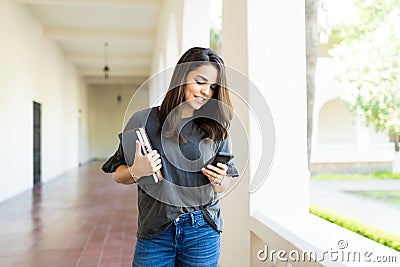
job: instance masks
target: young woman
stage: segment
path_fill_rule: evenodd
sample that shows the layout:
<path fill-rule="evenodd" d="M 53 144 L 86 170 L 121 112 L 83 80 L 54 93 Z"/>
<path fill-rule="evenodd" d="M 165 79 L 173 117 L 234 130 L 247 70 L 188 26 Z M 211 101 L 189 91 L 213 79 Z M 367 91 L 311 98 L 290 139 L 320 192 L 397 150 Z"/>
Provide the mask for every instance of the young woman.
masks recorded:
<path fill-rule="evenodd" d="M 104 172 L 112 172 L 116 182 L 124 184 L 138 183 L 138 205 L 139 209 L 137 239 L 132 266 L 217 266 L 220 253 L 220 234 L 222 230 L 222 222 L 217 194 L 226 190 L 232 177 L 239 176 L 233 162 L 209 164 L 210 160 L 219 152 L 231 152 L 228 130 L 232 116 L 232 106 L 226 84 L 225 66 L 221 57 L 213 50 L 207 48 L 193 47 L 183 54 L 175 67 L 167 94 L 160 106 L 136 112 L 130 119 L 120 137 L 121 142 L 117 151 L 103 166 Z M 134 130 L 144 126 L 153 149 L 147 156 L 142 154 L 140 143 Z M 153 177 L 153 173 L 159 173 L 157 183 Z"/>

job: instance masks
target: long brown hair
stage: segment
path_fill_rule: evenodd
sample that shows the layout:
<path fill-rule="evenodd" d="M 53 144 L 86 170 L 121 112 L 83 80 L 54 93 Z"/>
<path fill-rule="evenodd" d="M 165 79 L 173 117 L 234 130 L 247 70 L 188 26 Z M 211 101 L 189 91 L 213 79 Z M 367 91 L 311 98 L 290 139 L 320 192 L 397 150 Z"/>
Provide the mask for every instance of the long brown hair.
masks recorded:
<path fill-rule="evenodd" d="M 180 128 L 180 124 L 181 112 L 178 106 L 185 101 L 185 95 L 184 93 L 187 74 L 205 64 L 211 64 L 218 70 L 218 80 L 212 98 L 202 107 L 194 112 L 194 122 L 198 130 L 204 132 L 205 136 L 215 141 L 221 141 L 226 139 L 228 135 L 228 130 L 233 116 L 232 105 L 227 86 L 225 66 L 223 59 L 214 51 L 208 48 L 194 47 L 184 53 L 178 62 L 175 68 L 170 82 L 169 89 L 160 107 L 159 115 L 161 124 L 163 128 L 163 135 L 168 138 L 179 136 L 179 141 L 185 141 L 179 132 Z"/>

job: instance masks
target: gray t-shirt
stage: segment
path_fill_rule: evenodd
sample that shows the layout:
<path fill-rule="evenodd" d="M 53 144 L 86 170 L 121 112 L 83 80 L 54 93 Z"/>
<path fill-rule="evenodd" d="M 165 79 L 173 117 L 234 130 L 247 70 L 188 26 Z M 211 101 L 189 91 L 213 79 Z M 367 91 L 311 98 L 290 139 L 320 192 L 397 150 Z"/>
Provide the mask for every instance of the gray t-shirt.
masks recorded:
<path fill-rule="evenodd" d="M 154 107 L 149 109 L 138 111 L 131 117 L 124 130 L 119 136 L 121 142 L 117 151 L 103 166 L 103 172 L 114 172 L 118 166 L 125 164 L 132 165 L 134 160 L 136 134 L 134 130 L 139 127 L 144 127 L 152 145 L 153 149 L 157 150 L 161 157 L 162 165 L 161 171 L 164 179 L 156 183 L 151 175 L 138 179 L 138 204 L 139 212 L 137 237 L 143 239 L 155 237 L 167 229 L 174 219 L 184 213 L 201 210 L 206 220 L 218 231 L 222 231 L 222 220 L 218 198 L 206 176 L 202 174 L 201 167 L 219 151 L 231 152 L 229 138 L 223 141 L 214 142 L 192 128 L 195 121 L 192 117 L 181 119 L 181 135 L 185 138 L 186 142 L 178 142 L 178 136 L 175 140 L 162 137 L 158 109 Z M 228 164 L 228 174 L 235 177 L 238 173 L 231 160 Z"/>

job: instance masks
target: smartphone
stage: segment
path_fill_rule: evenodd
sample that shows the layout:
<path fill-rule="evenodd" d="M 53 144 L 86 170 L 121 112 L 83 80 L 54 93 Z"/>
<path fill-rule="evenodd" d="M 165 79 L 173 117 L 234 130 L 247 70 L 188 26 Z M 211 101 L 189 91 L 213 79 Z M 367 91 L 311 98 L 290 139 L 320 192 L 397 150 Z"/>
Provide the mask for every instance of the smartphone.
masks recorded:
<path fill-rule="evenodd" d="M 217 163 L 220 162 L 225 164 L 230 161 L 230 160 L 234 158 L 234 155 L 230 153 L 226 152 L 218 152 L 215 157 L 209 160 L 205 165 L 205 167 L 210 164 L 214 166 L 217 166 Z"/>

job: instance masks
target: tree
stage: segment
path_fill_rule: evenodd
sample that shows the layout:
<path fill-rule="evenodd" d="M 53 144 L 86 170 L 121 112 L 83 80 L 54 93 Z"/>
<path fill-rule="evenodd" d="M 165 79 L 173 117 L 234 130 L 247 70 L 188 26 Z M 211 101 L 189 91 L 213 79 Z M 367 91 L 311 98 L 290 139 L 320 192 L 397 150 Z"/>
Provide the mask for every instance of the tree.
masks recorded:
<path fill-rule="evenodd" d="M 395 145 L 395 160 L 393 166 L 393 172 L 400 172 L 399 140 L 400 130 L 400 56 L 399 52 L 400 48 L 400 4 L 398 0 L 374 0 L 366 1 L 356 0 L 355 5 L 358 11 L 359 19 L 357 24 L 348 26 L 341 32 L 342 40 L 339 45 L 334 48 L 331 53 L 341 60 L 341 70 L 338 74 L 339 78 L 346 87 L 346 92 L 343 98 L 347 101 L 349 109 L 364 120 L 368 124 L 372 124 L 377 131 L 386 132 L 392 139 Z"/>
<path fill-rule="evenodd" d="M 221 27 L 217 25 L 212 25 L 211 29 L 210 30 L 210 48 L 216 51 L 220 52 L 221 48 Z"/>
<path fill-rule="evenodd" d="M 313 111 L 315 91 L 315 70 L 317 61 L 318 53 L 318 25 L 317 21 L 318 15 L 318 0 L 305 0 L 306 38 L 306 71 L 307 93 L 307 141 L 308 159 L 308 163 L 310 163 L 311 151 L 311 147 L 313 124 Z"/>

